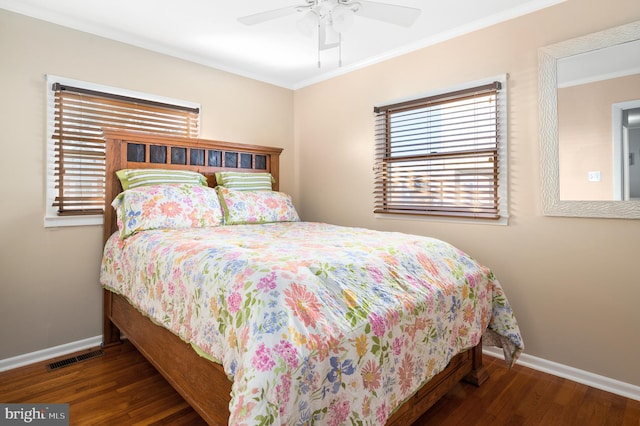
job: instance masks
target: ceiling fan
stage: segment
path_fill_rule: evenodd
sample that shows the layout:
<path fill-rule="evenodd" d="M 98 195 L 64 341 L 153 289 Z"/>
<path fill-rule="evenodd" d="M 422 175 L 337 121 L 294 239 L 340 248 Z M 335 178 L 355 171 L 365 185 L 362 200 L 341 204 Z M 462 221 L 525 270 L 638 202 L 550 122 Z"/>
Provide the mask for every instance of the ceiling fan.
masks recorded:
<path fill-rule="evenodd" d="M 305 0 L 305 4 L 289 6 L 257 13 L 238 18 L 239 22 L 246 25 L 254 25 L 296 13 L 304 13 L 303 17 L 297 24 L 301 32 L 310 35 L 314 29 L 318 32 L 318 67 L 320 67 L 320 52 L 335 47 L 340 47 L 339 65 L 341 66 L 341 51 L 342 33 L 350 28 L 356 15 L 371 19 L 406 27 L 411 26 L 420 14 L 421 10 L 416 8 L 365 0 Z"/>

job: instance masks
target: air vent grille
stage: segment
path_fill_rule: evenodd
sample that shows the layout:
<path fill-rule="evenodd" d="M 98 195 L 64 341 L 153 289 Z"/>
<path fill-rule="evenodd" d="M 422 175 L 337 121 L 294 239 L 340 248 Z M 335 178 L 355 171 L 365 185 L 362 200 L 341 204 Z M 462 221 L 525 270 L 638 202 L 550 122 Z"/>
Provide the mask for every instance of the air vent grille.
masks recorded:
<path fill-rule="evenodd" d="M 50 371 L 65 367 L 90 359 L 105 355 L 103 350 L 97 350 L 68 358 L 51 363 L 47 365 L 47 370 Z"/>

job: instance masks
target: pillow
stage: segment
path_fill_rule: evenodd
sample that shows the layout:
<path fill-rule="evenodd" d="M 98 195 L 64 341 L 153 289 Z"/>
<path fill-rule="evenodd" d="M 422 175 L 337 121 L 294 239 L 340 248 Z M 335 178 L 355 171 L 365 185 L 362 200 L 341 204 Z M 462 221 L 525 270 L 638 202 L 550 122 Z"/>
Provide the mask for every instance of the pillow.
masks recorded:
<path fill-rule="evenodd" d="M 240 224 L 261 223 L 295 221 L 300 221 L 299 217 L 290 196 L 284 193 L 275 191 L 241 191 L 219 186 L 215 189 L 217 189 L 224 215 L 226 225 Z"/>
<path fill-rule="evenodd" d="M 179 183 L 208 186 L 206 177 L 199 173 L 193 171 L 185 170 L 153 169 L 123 169 L 116 172 L 124 190 L 151 185 L 175 183 Z"/>
<path fill-rule="evenodd" d="M 116 211 L 117 224 L 120 231 L 120 238 L 124 239 L 140 231 L 155 229 L 173 229 L 203 227 L 214 227 L 222 224 L 222 212 L 216 191 L 212 188 L 200 185 L 182 184 L 163 184 L 165 185 L 144 186 L 127 190 L 119 194 L 111 204 Z"/>
<path fill-rule="evenodd" d="M 268 191 L 272 191 L 272 184 L 275 180 L 270 173 L 262 173 L 234 172 L 216 172 L 216 181 L 218 185 L 232 189 L 248 191 L 264 190 Z"/>

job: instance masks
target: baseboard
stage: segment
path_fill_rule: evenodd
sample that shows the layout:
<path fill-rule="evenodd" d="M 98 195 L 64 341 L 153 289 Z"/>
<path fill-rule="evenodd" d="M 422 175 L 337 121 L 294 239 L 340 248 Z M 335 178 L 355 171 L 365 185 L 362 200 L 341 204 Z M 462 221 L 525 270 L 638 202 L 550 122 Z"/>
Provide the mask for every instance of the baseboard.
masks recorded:
<path fill-rule="evenodd" d="M 517 364 L 593 387 L 632 399 L 640 401 L 640 387 L 586 371 L 526 354 L 522 354 L 517 362 Z M 47 360 L 86 349 L 102 345 L 102 335 L 74 342 L 6 359 L 0 361 L 0 372 Z M 492 347 L 484 347 L 483 354 L 504 360 L 504 356 L 501 349 Z"/>
<path fill-rule="evenodd" d="M 640 387 L 583 370 L 550 361 L 523 353 L 517 362 L 520 365 L 560 377 L 598 389 L 628 398 L 640 401 Z M 502 349 L 491 347 L 483 347 L 484 354 L 502 359 L 504 359 Z"/>
<path fill-rule="evenodd" d="M 47 360 L 86 349 L 96 347 L 102 345 L 102 335 L 97 336 L 45 349 L 6 359 L 0 360 L 0 372 L 20 367 L 34 363 Z"/>

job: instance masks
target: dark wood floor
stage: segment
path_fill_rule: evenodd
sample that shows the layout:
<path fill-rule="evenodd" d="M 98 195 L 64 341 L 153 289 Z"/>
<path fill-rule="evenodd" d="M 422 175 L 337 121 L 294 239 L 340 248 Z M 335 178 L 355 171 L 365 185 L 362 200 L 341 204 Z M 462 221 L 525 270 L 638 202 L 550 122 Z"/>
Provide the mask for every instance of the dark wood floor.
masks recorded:
<path fill-rule="evenodd" d="M 0 403 L 70 403 L 70 425 L 204 425 L 202 420 L 129 343 L 105 349 L 105 355 L 49 372 L 45 365 L 54 360 L 0 373 Z M 546 426 L 567 425 L 626 425 L 640 426 L 640 401 L 631 400 L 520 366 L 508 371 L 501 360 L 485 357 L 491 378 L 480 388 L 461 383 L 435 405 L 416 425 L 424 426 L 469 425 L 542 425 Z"/>

